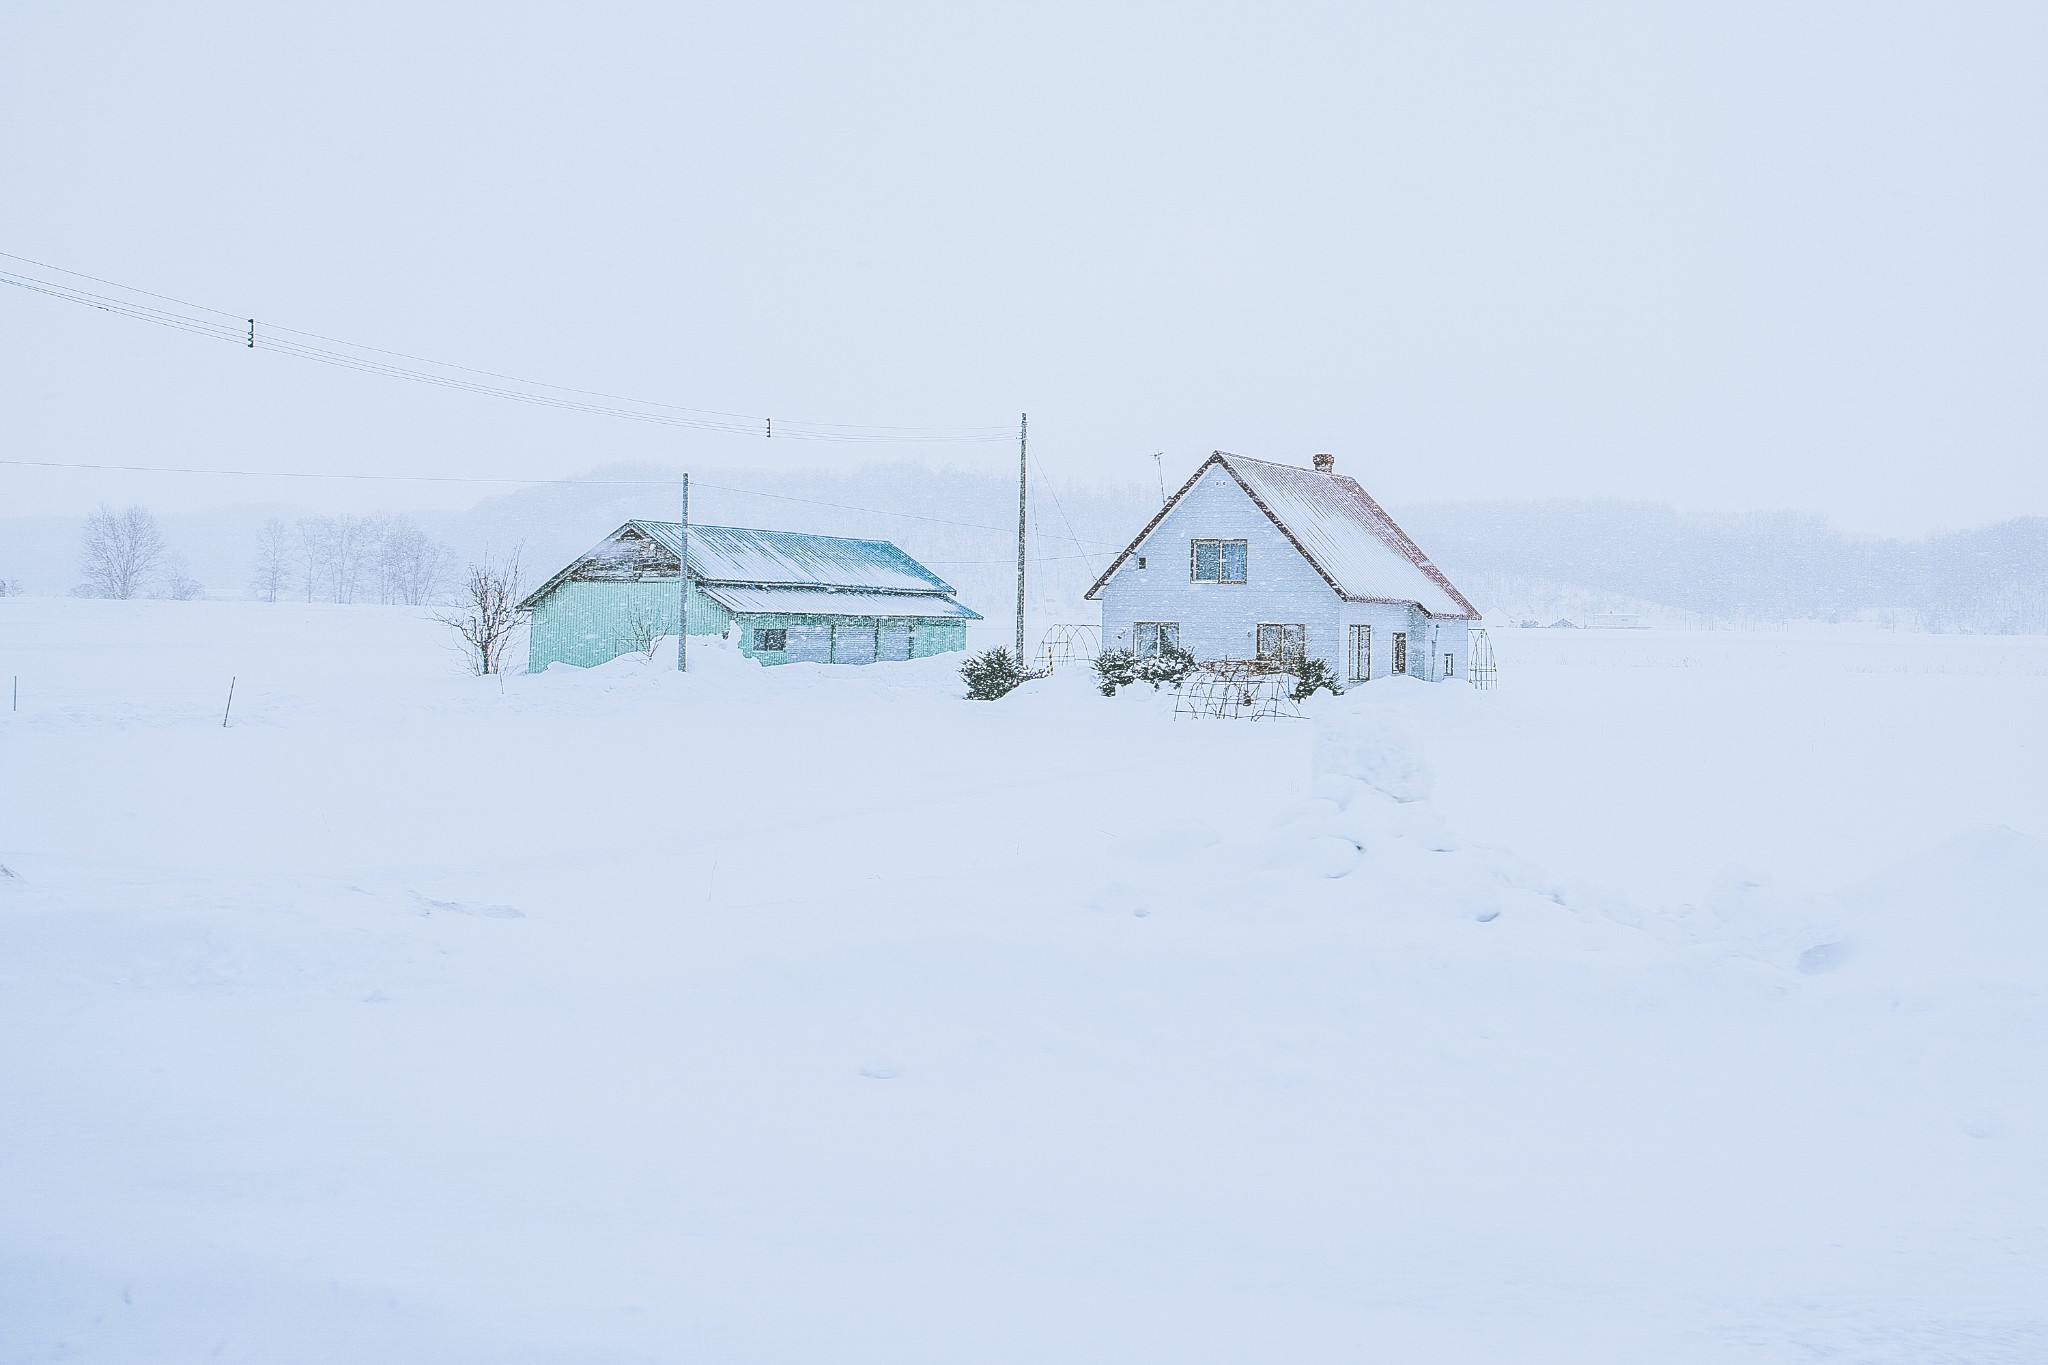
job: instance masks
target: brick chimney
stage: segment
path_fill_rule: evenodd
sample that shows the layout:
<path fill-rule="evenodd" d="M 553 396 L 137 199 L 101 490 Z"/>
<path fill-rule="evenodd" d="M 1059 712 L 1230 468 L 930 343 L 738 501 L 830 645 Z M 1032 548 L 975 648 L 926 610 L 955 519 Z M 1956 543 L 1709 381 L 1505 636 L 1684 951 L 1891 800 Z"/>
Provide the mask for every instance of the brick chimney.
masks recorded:
<path fill-rule="evenodd" d="M 1327 475 L 1334 473 L 1335 458 L 1333 454 L 1325 453 L 1318 453 L 1313 455 L 1313 466 L 1316 472 Z"/>

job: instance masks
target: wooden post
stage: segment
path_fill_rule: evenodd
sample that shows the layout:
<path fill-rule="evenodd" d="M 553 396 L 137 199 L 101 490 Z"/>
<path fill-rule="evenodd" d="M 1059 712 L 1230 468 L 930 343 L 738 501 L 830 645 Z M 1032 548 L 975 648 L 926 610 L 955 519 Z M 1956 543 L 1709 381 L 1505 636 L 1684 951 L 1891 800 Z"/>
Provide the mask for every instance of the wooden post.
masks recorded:
<path fill-rule="evenodd" d="M 681 478 L 681 531 L 679 537 L 679 602 L 677 668 L 679 672 L 687 672 L 687 640 L 689 620 L 688 576 L 687 563 L 687 542 L 689 522 L 689 476 L 686 471 Z"/>
<path fill-rule="evenodd" d="M 236 679 L 232 676 L 223 715 L 222 728 L 227 728 L 232 705 L 232 700 Z"/>
<path fill-rule="evenodd" d="M 1019 447 L 1019 503 L 1017 541 L 1017 580 L 1015 640 L 1017 665 L 1021 669 L 1027 669 L 1025 609 L 1026 595 L 1026 518 L 1028 413 L 1020 416 Z"/>

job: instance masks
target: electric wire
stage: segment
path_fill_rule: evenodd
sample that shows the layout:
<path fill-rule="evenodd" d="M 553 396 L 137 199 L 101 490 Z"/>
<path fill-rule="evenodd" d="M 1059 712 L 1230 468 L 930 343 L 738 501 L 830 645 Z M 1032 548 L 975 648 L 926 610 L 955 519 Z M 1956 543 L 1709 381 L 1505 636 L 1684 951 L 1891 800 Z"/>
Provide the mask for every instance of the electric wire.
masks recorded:
<path fill-rule="evenodd" d="M 738 434 L 781 434 L 785 439 L 863 443 L 1005 444 L 1012 438 L 1007 426 L 911 427 L 783 420 L 777 433 L 772 417 L 700 409 L 534 380 L 348 341 L 318 333 L 248 319 L 227 311 L 6 252 L 1 257 L 222 319 L 200 318 L 12 270 L 0 270 L 0 282 L 40 295 L 227 342 L 347 369 L 561 410 L 663 425 Z M 379 360 L 376 355 L 478 377 L 464 379 Z"/>

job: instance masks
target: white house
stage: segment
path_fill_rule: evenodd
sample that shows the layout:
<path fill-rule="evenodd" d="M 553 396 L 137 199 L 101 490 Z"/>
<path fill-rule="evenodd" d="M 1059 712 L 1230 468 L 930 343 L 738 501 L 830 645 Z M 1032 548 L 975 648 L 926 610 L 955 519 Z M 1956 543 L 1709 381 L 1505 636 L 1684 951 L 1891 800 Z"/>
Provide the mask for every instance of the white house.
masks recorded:
<path fill-rule="evenodd" d="M 1086 597 L 1100 602 L 1103 646 L 1151 654 L 1176 644 L 1203 660 L 1315 658 L 1326 661 L 1348 683 L 1401 673 L 1436 681 L 1467 676 L 1469 627 L 1480 614 L 1356 481 L 1335 473 L 1333 456 L 1318 453 L 1312 470 L 1218 452 L 1205 461 L 1091 588 Z"/>

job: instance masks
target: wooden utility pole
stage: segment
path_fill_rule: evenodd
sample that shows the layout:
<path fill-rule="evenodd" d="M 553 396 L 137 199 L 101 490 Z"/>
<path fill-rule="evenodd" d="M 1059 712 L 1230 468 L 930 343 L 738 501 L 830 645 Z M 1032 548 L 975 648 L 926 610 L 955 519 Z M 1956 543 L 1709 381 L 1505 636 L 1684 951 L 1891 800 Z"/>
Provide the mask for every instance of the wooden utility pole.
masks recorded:
<path fill-rule="evenodd" d="M 1028 414 L 1020 415 L 1019 446 L 1019 502 L 1017 540 L 1017 583 L 1015 640 L 1017 662 L 1020 669 L 1028 667 L 1026 660 L 1026 635 L 1025 612 L 1026 590 L 1026 506 L 1027 482 Z"/>
<path fill-rule="evenodd" d="M 687 672 L 687 640 L 689 621 L 689 605 L 687 551 L 689 520 L 689 476 L 686 471 L 681 477 L 681 530 L 679 536 L 679 615 L 677 653 L 677 668 L 679 672 Z"/>

